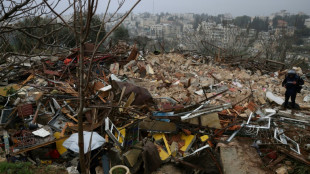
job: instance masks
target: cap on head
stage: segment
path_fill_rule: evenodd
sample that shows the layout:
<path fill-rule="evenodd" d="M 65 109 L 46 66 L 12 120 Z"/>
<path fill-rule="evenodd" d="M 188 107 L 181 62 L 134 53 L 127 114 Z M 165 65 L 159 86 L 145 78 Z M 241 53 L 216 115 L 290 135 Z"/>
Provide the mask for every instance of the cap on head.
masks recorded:
<path fill-rule="evenodd" d="M 292 69 L 288 71 L 288 74 L 296 74 L 296 71 L 293 69 Z"/>

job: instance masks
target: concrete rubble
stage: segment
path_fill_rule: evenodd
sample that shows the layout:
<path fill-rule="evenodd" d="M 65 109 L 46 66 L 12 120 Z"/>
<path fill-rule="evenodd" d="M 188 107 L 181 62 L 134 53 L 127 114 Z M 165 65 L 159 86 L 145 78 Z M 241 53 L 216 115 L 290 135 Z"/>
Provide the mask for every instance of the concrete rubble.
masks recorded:
<path fill-rule="evenodd" d="M 300 68 L 295 68 L 305 81 L 302 91 L 298 93 L 296 101 L 300 106 L 299 110 L 282 108 L 285 90 L 281 85 L 286 73 L 287 69 L 273 71 L 245 69 L 242 65 L 236 67 L 224 62 L 206 61 L 191 54 L 184 55 L 177 53 L 139 55 L 135 47 L 131 47 L 125 43 L 121 43 L 108 54 L 97 53 L 89 80 L 85 90 L 85 105 L 83 109 L 83 130 L 88 133 L 93 132 L 101 141 L 94 144 L 85 153 L 93 159 L 89 167 L 91 171 L 100 171 L 105 174 L 117 167 L 135 173 L 192 173 L 198 171 L 209 173 L 259 173 L 280 173 L 297 172 L 299 166 L 310 167 L 310 84 Z M 14 73 L 19 74 L 18 78 L 7 77 L 8 83 L 0 87 L 1 122 L 1 158 L 11 162 L 30 160 L 37 165 L 48 163 L 62 165 L 67 168 L 68 173 L 78 173 L 78 154 L 71 149 L 66 140 L 74 141 L 73 135 L 78 132 L 78 83 L 76 58 L 78 51 L 69 55 L 57 57 L 47 57 L 38 61 L 30 62 L 32 69 L 22 67 Z M 86 58 L 85 65 L 89 63 Z M 66 144 L 66 148 L 61 144 Z"/>

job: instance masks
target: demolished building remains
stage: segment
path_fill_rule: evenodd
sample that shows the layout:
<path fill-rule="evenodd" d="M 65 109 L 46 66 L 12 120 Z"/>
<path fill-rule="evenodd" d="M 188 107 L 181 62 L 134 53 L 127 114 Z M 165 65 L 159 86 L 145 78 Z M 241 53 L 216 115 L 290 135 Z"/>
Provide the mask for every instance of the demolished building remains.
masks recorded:
<path fill-rule="evenodd" d="M 297 171 L 299 165 L 310 166 L 310 82 L 300 68 L 294 67 L 299 75 L 306 80 L 301 92 L 295 101 L 299 104 L 300 110 L 282 108 L 285 89 L 280 85 L 286 74 L 287 68 L 278 62 L 267 62 L 272 68 L 260 70 L 260 66 L 250 69 L 249 61 L 232 66 L 231 62 L 209 60 L 190 54 L 169 53 L 156 55 L 152 54 L 144 55 L 140 54 L 135 47 L 124 44 L 112 49 L 112 54 L 100 54 L 96 55 L 88 89 L 93 92 L 85 93 L 85 108 L 83 108 L 84 152 L 92 157 L 90 168 L 101 168 L 101 172 L 106 173 L 110 171 L 121 170 L 133 173 L 151 173 L 170 172 L 190 173 L 197 171 L 209 173 L 285 173 Z M 69 56 L 47 57 L 17 68 L 5 79 L 0 88 L 2 137 L 1 142 L 3 153 L 2 158 L 8 161 L 31 161 L 35 164 L 53 163 L 66 166 L 69 173 L 77 172 L 78 148 L 77 140 L 78 80 L 76 73 L 79 54 L 76 49 Z M 86 65 L 89 60 L 85 58 Z M 98 164 L 93 163 L 97 159 Z"/>

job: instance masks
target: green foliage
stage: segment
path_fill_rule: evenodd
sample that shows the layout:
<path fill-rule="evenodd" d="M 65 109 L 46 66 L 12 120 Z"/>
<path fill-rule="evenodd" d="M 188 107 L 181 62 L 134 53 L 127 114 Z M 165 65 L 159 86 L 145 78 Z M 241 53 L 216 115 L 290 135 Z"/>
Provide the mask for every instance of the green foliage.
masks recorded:
<path fill-rule="evenodd" d="M 168 19 L 168 21 L 175 21 L 175 18 L 172 16 L 171 15 Z"/>
<path fill-rule="evenodd" d="M 304 40 L 301 38 L 296 37 L 294 40 L 294 44 L 297 45 L 303 45 L 304 44 Z"/>
<path fill-rule="evenodd" d="M 3 89 L 7 92 L 6 93 L 7 97 L 8 95 L 12 95 L 16 93 L 18 91 L 16 90 L 12 87 L 8 88 Z"/>
<path fill-rule="evenodd" d="M 37 49 L 44 49 L 44 45 L 41 43 L 51 44 L 55 43 L 55 35 L 51 32 L 57 29 L 62 26 L 55 24 L 51 24 L 49 18 L 36 17 L 33 17 L 29 18 L 25 18 L 17 23 L 16 22 L 15 27 L 19 28 L 23 28 L 11 34 L 11 43 L 13 46 L 15 51 L 26 53 L 28 53 L 35 47 L 37 47 Z M 34 37 L 40 38 L 42 40 L 35 39 Z"/>
<path fill-rule="evenodd" d="M 144 36 L 138 36 L 133 39 L 138 45 L 140 50 L 145 51 L 145 49 L 147 45 L 147 44 L 150 40 L 148 37 Z"/>
<path fill-rule="evenodd" d="M 310 54 L 310 46 L 309 45 L 305 45 L 303 46 L 298 46 L 293 48 L 293 51 L 298 52 L 306 53 Z M 306 64 L 307 66 L 307 63 Z"/>
<path fill-rule="evenodd" d="M 70 48 L 76 46 L 76 39 L 73 32 L 67 27 L 62 24 L 58 23 L 51 22 L 51 18 L 45 17 L 47 18 L 37 17 L 33 17 L 29 18 L 25 18 L 20 21 L 13 26 L 21 29 L 14 31 L 10 33 L 6 36 L 9 41 L 9 43 L 5 51 L 15 51 L 21 53 L 29 53 L 35 46 L 38 51 L 46 49 L 46 44 L 62 47 L 68 47 Z M 96 41 L 97 34 L 99 30 L 101 25 L 101 21 L 98 15 L 94 15 L 91 21 L 90 31 L 88 36 L 87 41 L 94 42 Z M 106 33 L 104 28 L 100 31 L 98 39 L 102 39 Z M 0 39 L 0 45 L 4 43 L 4 41 Z M 82 20 L 86 23 L 86 18 Z M 39 38 L 41 39 L 36 39 L 35 37 Z"/>
<path fill-rule="evenodd" d="M 265 20 L 260 19 L 259 17 L 255 17 L 250 25 L 250 28 L 257 30 L 259 32 L 264 31 L 268 31 L 268 25 L 269 27 L 268 18 Z"/>
<path fill-rule="evenodd" d="M 15 163 L 1 162 L 0 165 L 0 173 L 7 174 L 31 174 L 33 173 L 30 168 L 31 164 L 31 163 L 28 162 L 24 163 Z"/>
<path fill-rule="evenodd" d="M 248 26 L 251 22 L 251 17 L 245 15 L 243 16 L 239 16 L 234 19 L 234 23 L 235 25 L 240 27 L 241 28 L 247 28 Z"/>
<path fill-rule="evenodd" d="M 129 33 L 127 29 L 122 25 L 116 29 L 113 33 L 113 34 L 112 38 L 114 42 L 118 42 L 120 40 L 128 41 L 129 39 Z"/>
<path fill-rule="evenodd" d="M 288 16 L 275 16 L 272 21 L 273 21 L 273 27 L 276 28 L 278 24 L 278 20 L 283 20 L 287 22 L 289 26 L 294 26 L 298 29 L 300 29 L 304 28 L 304 24 L 305 20 L 306 19 L 310 17 L 307 15 L 292 15 Z"/>
<path fill-rule="evenodd" d="M 300 37 L 310 37 L 310 28 L 302 27 L 304 28 L 298 29 L 295 31 L 295 36 Z"/>
<path fill-rule="evenodd" d="M 195 30 L 199 27 L 198 26 L 202 21 L 203 20 L 201 16 L 199 15 L 195 15 L 194 18 L 193 27 Z"/>
<path fill-rule="evenodd" d="M 106 33 L 103 27 L 102 31 L 101 29 L 100 31 L 101 22 L 101 21 L 98 15 L 94 15 L 91 21 L 91 24 L 89 36 L 88 35 L 87 41 L 89 41 L 93 43 L 96 41 L 97 35 L 100 29 L 99 38 L 98 36 L 98 41 L 99 41 L 104 37 Z"/>

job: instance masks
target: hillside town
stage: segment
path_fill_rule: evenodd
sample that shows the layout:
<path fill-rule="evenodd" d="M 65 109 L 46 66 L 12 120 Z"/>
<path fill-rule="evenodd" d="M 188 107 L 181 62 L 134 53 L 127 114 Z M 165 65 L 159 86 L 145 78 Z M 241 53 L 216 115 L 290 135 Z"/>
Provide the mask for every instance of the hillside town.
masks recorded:
<path fill-rule="evenodd" d="M 292 12 L 280 9 L 269 15 L 233 15 L 229 13 L 214 15 L 203 13 L 142 12 L 138 13 L 133 11 L 142 1 L 138 0 L 129 5 L 124 5 L 125 0 L 118 1 L 115 9 L 110 10 L 110 0 L 103 6 L 99 0 L 47 1 L 25 0 L 19 1 L 0 1 L 0 173 L 9 174 L 63 173 L 68 174 L 165 174 L 169 173 L 178 174 L 306 174 L 310 173 L 310 12 Z M 126 12 L 118 10 L 124 7 Z"/>

